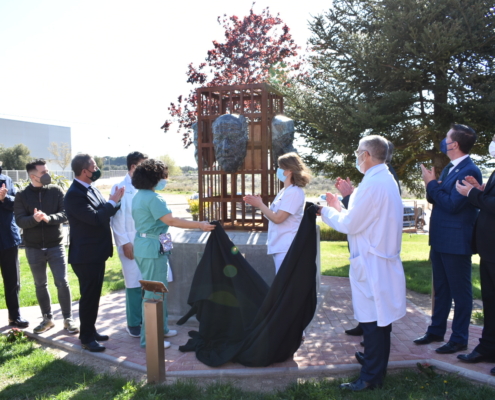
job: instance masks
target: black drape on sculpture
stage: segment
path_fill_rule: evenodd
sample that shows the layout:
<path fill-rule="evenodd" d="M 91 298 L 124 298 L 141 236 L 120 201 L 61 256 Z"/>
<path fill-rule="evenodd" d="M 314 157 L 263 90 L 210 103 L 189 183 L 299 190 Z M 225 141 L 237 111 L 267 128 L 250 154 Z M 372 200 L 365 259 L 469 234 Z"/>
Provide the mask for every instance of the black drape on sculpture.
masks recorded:
<path fill-rule="evenodd" d="M 265 366 L 290 359 L 299 347 L 303 331 L 313 318 L 316 306 L 316 257 L 317 253 L 316 230 L 316 207 L 308 202 L 301 224 L 293 242 L 270 288 L 238 251 L 218 222 L 213 222 L 217 228 L 212 231 L 192 282 L 188 302 L 192 309 L 177 324 L 182 324 L 195 313 L 199 323 L 199 332 L 193 331 L 189 332 L 190 339 L 186 345 L 180 347 L 180 351 L 195 351 L 198 359 L 205 364 L 211 366 L 219 366 L 229 361 L 237 362 L 247 366 Z"/>

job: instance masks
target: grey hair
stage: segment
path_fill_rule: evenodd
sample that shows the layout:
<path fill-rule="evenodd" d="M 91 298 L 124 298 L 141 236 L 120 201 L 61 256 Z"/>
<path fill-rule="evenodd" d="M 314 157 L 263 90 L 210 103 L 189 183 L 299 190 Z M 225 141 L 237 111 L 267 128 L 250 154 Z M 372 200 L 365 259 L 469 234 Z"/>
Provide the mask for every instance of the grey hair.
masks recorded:
<path fill-rule="evenodd" d="M 387 140 L 381 136 L 377 135 L 369 135 L 361 139 L 359 143 L 359 147 L 363 150 L 368 151 L 373 158 L 382 162 L 385 163 L 388 153 L 388 148 L 389 148 Z"/>
<path fill-rule="evenodd" d="M 391 163 L 393 154 L 394 152 L 395 147 L 391 141 L 387 141 L 388 143 L 388 150 L 387 154 L 386 161 L 387 164 Z"/>

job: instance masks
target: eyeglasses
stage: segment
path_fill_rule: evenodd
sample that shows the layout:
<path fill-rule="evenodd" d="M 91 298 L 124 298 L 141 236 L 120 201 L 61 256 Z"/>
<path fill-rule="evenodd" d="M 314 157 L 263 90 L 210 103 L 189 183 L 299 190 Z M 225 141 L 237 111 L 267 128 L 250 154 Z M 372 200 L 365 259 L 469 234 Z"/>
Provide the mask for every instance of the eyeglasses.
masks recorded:
<path fill-rule="evenodd" d="M 364 153 L 365 150 L 356 150 L 358 151 L 354 151 L 354 155 L 357 157 L 358 157 L 363 153 Z"/>

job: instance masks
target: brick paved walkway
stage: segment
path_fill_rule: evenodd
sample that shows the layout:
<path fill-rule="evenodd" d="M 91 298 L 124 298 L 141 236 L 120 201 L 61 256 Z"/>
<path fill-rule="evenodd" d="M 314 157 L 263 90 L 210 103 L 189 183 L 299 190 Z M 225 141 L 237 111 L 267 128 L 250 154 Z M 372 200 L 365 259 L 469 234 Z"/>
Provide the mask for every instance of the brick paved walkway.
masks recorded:
<path fill-rule="evenodd" d="M 173 317 L 169 327 L 178 330 L 179 334 L 169 339 L 172 344 L 171 348 L 166 350 L 166 368 L 168 376 L 242 375 L 280 373 L 302 373 L 315 374 L 324 372 L 346 374 L 358 371 L 359 367 L 354 357 L 355 351 L 363 351 L 359 343 L 363 338 L 349 336 L 344 333 L 345 329 L 355 326 L 351 302 L 351 293 L 348 278 L 332 277 L 323 276 L 316 315 L 306 332 L 306 340 L 291 360 L 264 368 L 249 368 L 233 363 L 228 363 L 218 368 L 211 368 L 197 361 L 194 353 L 182 353 L 178 350 L 179 346 L 186 343 L 188 330 L 197 329 L 197 321 L 189 321 L 186 325 L 179 327 L 175 326 Z M 413 304 L 408 302 L 406 316 L 393 324 L 392 343 L 390 358 L 390 368 L 414 366 L 416 361 L 427 362 L 437 365 L 440 369 L 458 373 L 471 379 L 495 385 L 495 377 L 491 376 L 489 371 L 495 365 L 490 363 L 464 364 L 457 360 L 456 355 L 439 355 L 433 350 L 441 344 L 435 343 L 423 346 L 416 345 L 411 341 L 424 333 L 429 322 L 429 317 L 423 313 Z M 145 372 L 145 350 L 140 348 L 138 338 L 131 338 L 125 330 L 125 295 L 123 291 L 119 291 L 101 298 L 99 318 L 97 325 L 99 332 L 110 335 L 110 341 L 103 343 L 108 349 L 103 353 L 87 353 Z M 73 351 L 82 351 L 77 335 L 69 335 L 64 331 L 59 307 L 55 304 L 54 309 L 56 327 L 40 335 L 32 335 L 32 330 L 41 320 L 39 306 L 22 308 L 22 316 L 30 321 L 31 327 L 26 330 L 28 334 L 49 345 L 60 346 Z M 471 325 L 468 352 L 475 347 L 481 334 L 481 327 Z M 7 321 L 7 310 L 0 310 L 0 321 Z M 78 317 L 78 303 L 74 302 L 74 315 Z M 0 332 L 5 332 L 10 327 L 2 326 Z M 450 321 L 446 337 L 450 335 Z"/>

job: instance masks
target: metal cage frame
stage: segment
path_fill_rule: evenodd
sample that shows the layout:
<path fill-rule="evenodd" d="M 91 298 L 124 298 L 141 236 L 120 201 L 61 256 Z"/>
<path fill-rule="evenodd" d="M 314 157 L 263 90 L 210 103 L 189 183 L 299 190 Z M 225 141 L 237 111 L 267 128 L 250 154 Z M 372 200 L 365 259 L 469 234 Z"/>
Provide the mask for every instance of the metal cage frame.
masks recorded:
<path fill-rule="evenodd" d="M 267 231 L 269 222 L 252 207 L 243 202 L 242 197 L 246 194 L 260 194 L 265 204 L 270 204 L 282 186 L 276 177 L 276 160 L 272 159 L 272 141 L 271 122 L 273 116 L 283 114 L 283 96 L 267 83 L 217 87 L 205 87 L 197 89 L 198 141 L 198 160 L 199 212 L 200 220 L 219 220 L 226 229 Z M 216 118 L 224 114 L 242 114 L 248 119 L 249 134 L 246 157 L 242 167 L 235 173 L 228 173 L 219 168 L 214 152 L 212 125 Z"/>

